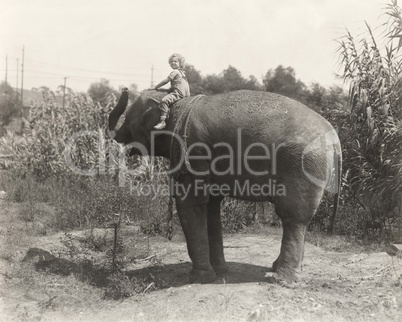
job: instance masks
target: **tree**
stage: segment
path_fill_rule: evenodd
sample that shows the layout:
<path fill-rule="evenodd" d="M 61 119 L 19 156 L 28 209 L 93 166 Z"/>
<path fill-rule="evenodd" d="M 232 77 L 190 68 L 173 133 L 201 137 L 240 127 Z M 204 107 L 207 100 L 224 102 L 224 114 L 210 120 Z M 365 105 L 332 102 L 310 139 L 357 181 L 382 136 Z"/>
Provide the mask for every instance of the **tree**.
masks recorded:
<path fill-rule="evenodd" d="M 90 86 L 87 92 L 90 97 L 95 101 L 100 103 L 103 105 L 107 104 L 109 100 L 109 96 L 112 94 L 116 96 L 120 95 L 119 94 L 110 84 L 109 80 L 102 78 L 99 82 L 93 83 Z"/>
<path fill-rule="evenodd" d="M 47 93 L 50 91 L 50 88 L 46 86 L 41 86 L 38 88 L 38 92 L 39 91 Z"/>
<path fill-rule="evenodd" d="M 306 91 L 305 98 L 306 103 L 309 107 L 318 112 L 320 112 L 324 107 L 328 105 L 327 98 L 327 90 L 318 83 L 312 83 L 311 87 L 310 89 Z"/>
<path fill-rule="evenodd" d="M 10 85 L 4 81 L 0 85 L 0 123 L 3 125 L 7 125 L 10 121 L 12 117 L 18 114 L 21 109 L 21 103 L 17 96 L 17 95 Z"/>
<path fill-rule="evenodd" d="M 186 65 L 184 71 L 185 69 L 186 76 L 189 83 L 191 96 L 192 95 L 204 94 L 205 90 L 203 87 L 203 80 L 201 75 L 199 71 L 195 69 L 193 65 Z"/>
<path fill-rule="evenodd" d="M 226 92 L 244 89 L 246 86 L 247 81 L 243 78 L 239 70 L 238 70 L 234 67 L 229 65 L 227 69 L 223 71 L 223 80 Z"/>
<path fill-rule="evenodd" d="M 204 78 L 203 82 L 203 86 L 205 93 L 205 94 L 209 95 L 226 92 L 225 91 L 225 86 L 224 82 L 223 77 L 214 74 L 212 75 L 208 75 Z"/>
<path fill-rule="evenodd" d="M 229 65 L 227 69 L 223 70 L 223 72 L 219 75 L 209 75 L 203 79 L 203 84 L 202 86 L 206 94 L 213 94 L 227 92 L 244 89 L 255 90 L 260 90 L 261 86 L 259 85 L 257 80 L 254 76 L 250 76 L 248 80 L 244 78 L 241 74 L 241 72 L 234 67 Z"/>
<path fill-rule="evenodd" d="M 284 68 L 281 64 L 274 70 L 270 69 L 267 73 L 263 81 L 264 86 L 266 91 L 280 94 L 296 99 L 302 100 L 305 92 L 306 88 L 305 84 L 299 80 L 296 79 L 295 74 L 295 70 L 291 67 Z"/>
<path fill-rule="evenodd" d="M 328 105 L 324 106 L 323 110 L 342 109 L 348 109 L 348 102 L 349 102 L 347 94 L 344 91 L 341 86 L 331 86 L 329 89 L 329 94 L 327 90 L 327 104 Z"/>
<path fill-rule="evenodd" d="M 251 75 L 250 75 L 248 80 L 247 80 L 245 85 L 245 89 L 254 90 L 261 90 L 262 88 L 261 84 L 260 84 L 255 76 Z"/>

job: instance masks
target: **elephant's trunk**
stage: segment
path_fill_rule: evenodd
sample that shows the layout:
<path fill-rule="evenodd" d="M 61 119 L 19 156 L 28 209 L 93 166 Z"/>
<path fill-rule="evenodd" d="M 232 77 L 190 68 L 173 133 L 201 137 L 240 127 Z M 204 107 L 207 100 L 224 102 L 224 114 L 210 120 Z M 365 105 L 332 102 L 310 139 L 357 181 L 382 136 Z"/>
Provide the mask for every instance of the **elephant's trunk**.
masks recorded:
<path fill-rule="evenodd" d="M 115 131 L 115 128 L 118 121 L 120 117 L 124 112 L 126 108 L 128 101 L 128 88 L 123 88 L 121 97 L 120 98 L 117 104 L 110 114 L 109 117 L 109 130 L 111 131 Z"/>

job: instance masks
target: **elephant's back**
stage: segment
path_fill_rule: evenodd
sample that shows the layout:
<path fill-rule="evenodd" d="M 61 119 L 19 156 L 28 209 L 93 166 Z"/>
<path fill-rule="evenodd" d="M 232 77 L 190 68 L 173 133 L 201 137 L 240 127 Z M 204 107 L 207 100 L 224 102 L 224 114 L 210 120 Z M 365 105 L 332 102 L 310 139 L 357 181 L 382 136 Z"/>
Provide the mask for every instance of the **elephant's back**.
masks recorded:
<path fill-rule="evenodd" d="M 243 134 L 262 138 L 266 136 L 266 140 L 274 139 L 276 141 L 286 140 L 291 137 L 296 140 L 310 141 L 319 135 L 333 130 L 333 127 L 320 115 L 300 102 L 278 94 L 266 92 L 243 90 L 216 95 L 206 96 L 197 104 L 196 113 L 201 123 L 209 129 L 208 133 L 219 131 L 222 139 L 226 134 L 232 136 L 234 131 L 242 128 Z"/>
<path fill-rule="evenodd" d="M 321 116 L 306 106 L 292 99 L 272 93 L 247 91 L 240 91 L 212 96 L 206 96 L 199 100 L 193 111 L 191 119 L 192 125 L 188 134 L 188 145 L 201 142 L 209 147 L 213 167 L 218 170 L 212 178 L 214 182 L 231 184 L 235 180 L 252 180 L 261 184 L 271 178 L 287 184 L 295 177 L 304 179 L 304 171 L 315 174 L 320 178 L 325 178 L 329 166 L 327 160 L 329 146 L 333 146 L 333 152 L 340 155 L 340 146 L 338 137 L 332 126 Z M 230 177 L 219 174 L 233 170 L 234 175 Z M 261 173 L 269 174 L 256 177 L 249 169 Z"/>

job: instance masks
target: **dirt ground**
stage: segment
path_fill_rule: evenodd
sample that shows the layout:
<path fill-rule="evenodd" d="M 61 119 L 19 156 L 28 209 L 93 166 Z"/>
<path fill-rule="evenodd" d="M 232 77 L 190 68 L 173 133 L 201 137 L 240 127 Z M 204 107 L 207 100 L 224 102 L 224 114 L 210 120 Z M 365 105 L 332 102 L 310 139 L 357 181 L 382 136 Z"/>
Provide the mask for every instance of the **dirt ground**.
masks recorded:
<path fill-rule="evenodd" d="M 281 230 L 271 228 L 261 229 L 256 233 L 243 233 L 225 237 L 225 253 L 230 269 L 229 273 L 219 277 L 212 285 L 187 284 L 187 272 L 191 267 L 182 236 L 177 233 L 172 241 L 159 237 L 147 238 L 132 229 L 131 234 L 138 237 L 130 244 L 135 253 L 136 246 L 143 257 L 132 261 L 125 268 L 128 277 L 141 280 L 145 275 L 149 277 L 142 292 L 120 300 L 105 300 L 102 288 L 71 276 L 62 276 L 34 270 L 34 265 L 20 262 L 30 247 L 38 247 L 56 254 L 64 233 L 49 233 L 44 236 L 27 236 L 27 224 L 18 218 L 19 205 L 0 202 L 0 242 L 2 246 L 0 257 L 0 321 L 212 321 L 402 321 L 402 260 L 388 255 L 384 252 L 370 253 L 346 251 L 340 252 L 331 251 L 306 243 L 302 282 L 290 284 L 269 283 L 269 268 L 279 253 Z M 85 232 L 71 232 L 77 237 Z M 142 246 L 148 248 L 144 254 Z"/>

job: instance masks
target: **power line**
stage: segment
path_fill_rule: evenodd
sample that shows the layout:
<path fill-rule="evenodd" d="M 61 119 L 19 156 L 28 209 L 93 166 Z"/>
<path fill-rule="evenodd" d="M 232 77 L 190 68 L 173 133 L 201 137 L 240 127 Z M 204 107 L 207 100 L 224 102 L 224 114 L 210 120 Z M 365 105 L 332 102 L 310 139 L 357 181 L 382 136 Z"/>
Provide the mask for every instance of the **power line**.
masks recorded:
<path fill-rule="evenodd" d="M 35 70 L 29 69 L 24 69 L 25 72 L 40 74 L 46 75 L 50 75 L 59 77 L 63 77 L 63 74 L 61 73 L 53 73 Z M 138 77 L 131 75 L 127 74 L 127 77 L 131 77 L 129 78 L 115 78 L 111 79 L 107 78 L 109 80 L 132 80 L 130 81 L 140 80 L 142 81 L 149 80 L 149 78 L 143 77 Z M 87 76 L 79 75 L 73 75 L 71 76 L 77 78 L 95 79 L 104 78 L 102 77 Z"/>
<path fill-rule="evenodd" d="M 19 84 L 20 70 L 20 64 L 19 66 L 20 58 L 16 57 L 17 65 L 16 70 L 8 68 L 8 59 L 12 56 L 6 55 L 6 60 L 5 73 L 6 83 L 9 77 L 8 73 L 11 71 L 16 73 L 16 97 L 20 96 L 21 101 L 23 100 L 24 90 L 24 84 L 25 78 L 32 80 L 33 79 L 39 79 L 37 80 L 48 78 L 54 79 L 55 78 L 64 78 L 66 84 L 65 72 L 47 72 L 46 69 L 42 70 L 32 69 L 26 69 L 25 60 L 28 62 L 49 65 L 58 66 L 57 70 L 63 69 L 63 68 L 75 70 L 77 72 L 73 75 L 69 74 L 69 78 L 76 81 L 95 81 L 104 78 L 109 81 L 118 82 L 142 83 L 149 81 L 149 74 L 147 75 L 143 73 L 120 73 L 116 72 L 95 70 L 82 68 L 70 67 L 65 66 L 55 63 L 44 62 L 33 60 L 29 58 L 25 59 L 25 47 L 23 44 L 22 49 L 21 72 L 21 84 Z M 153 87 L 154 71 L 154 65 L 152 65 L 151 76 L 151 84 Z M 90 73 L 98 73 L 97 77 L 86 75 L 84 75 Z M 111 78 L 107 77 L 103 77 L 103 75 L 111 75 L 116 77 Z"/>
<path fill-rule="evenodd" d="M 74 67 L 62 65 L 55 63 L 43 62 L 29 59 L 26 61 L 43 64 L 57 66 L 60 68 L 72 69 L 75 70 L 80 71 L 97 73 L 108 74 L 118 75 L 127 76 L 131 76 L 134 74 L 130 73 L 122 73 L 112 72 L 108 71 L 96 70 L 81 68 Z M 136 74 L 145 76 L 145 73 L 141 74 Z"/>
<path fill-rule="evenodd" d="M 24 68 L 24 73 L 24 78 L 40 78 L 55 77 L 62 78 L 64 74 L 58 73 L 52 73 L 35 70 L 28 69 Z M 138 81 L 149 81 L 149 78 L 143 77 L 128 77 L 124 78 L 107 78 L 107 80 L 118 81 L 129 81 L 133 82 Z M 79 75 L 72 75 L 68 77 L 74 79 L 81 79 L 96 80 L 104 77 L 87 76 Z M 31 73 L 45 75 L 49 75 L 47 76 L 42 76 L 38 77 L 30 75 Z M 15 71 L 14 68 L 13 70 L 9 70 L 11 71 Z"/>

